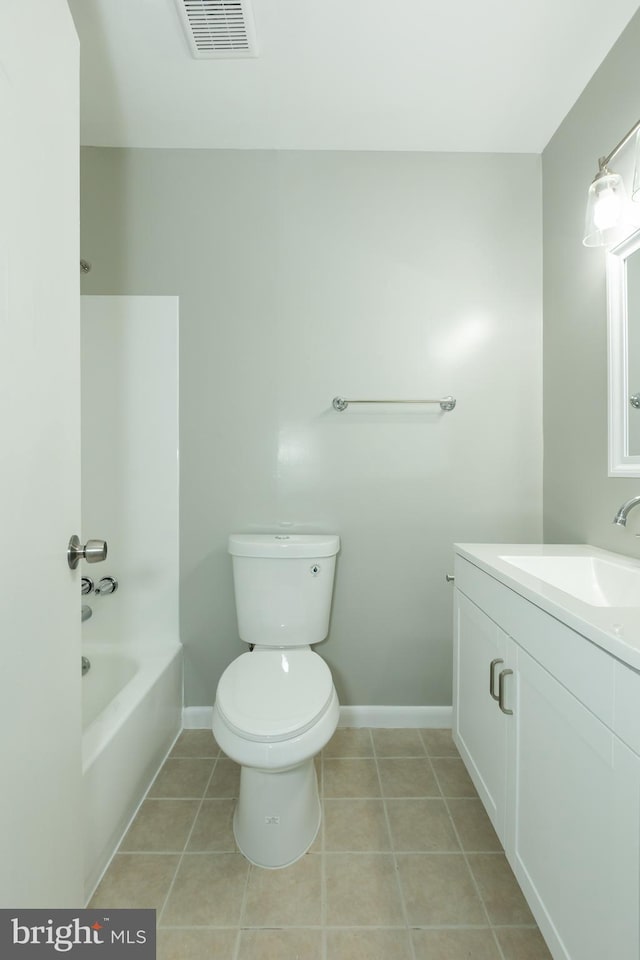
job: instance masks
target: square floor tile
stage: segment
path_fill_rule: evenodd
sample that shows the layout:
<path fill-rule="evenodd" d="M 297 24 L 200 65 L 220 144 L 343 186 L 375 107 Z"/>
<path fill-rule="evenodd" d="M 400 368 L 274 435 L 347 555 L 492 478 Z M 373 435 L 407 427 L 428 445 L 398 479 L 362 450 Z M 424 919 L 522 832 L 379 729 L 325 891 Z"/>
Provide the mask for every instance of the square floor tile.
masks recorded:
<path fill-rule="evenodd" d="M 229 798 L 208 798 L 203 800 L 186 849 L 190 852 L 238 852 L 233 832 L 233 818 L 236 804 L 236 800 Z"/>
<path fill-rule="evenodd" d="M 461 759 L 449 758 L 432 758 L 431 762 L 443 796 L 457 798 L 476 797 L 477 793 Z"/>
<path fill-rule="evenodd" d="M 395 759 L 378 759 L 378 765 L 383 797 L 440 797 L 441 793 L 430 762 L 427 758 L 399 758 Z"/>
<path fill-rule="evenodd" d="M 322 860 L 318 855 L 308 854 L 289 867 L 273 870 L 251 867 L 247 890 L 243 926 L 266 927 L 298 925 L 303 926 L 321 925 L 322 919 Z"/>
<path fill-rule="evenodd" d="M 371 729 L 375 753 L 377 757 L 402 757 L 425 756 L 426 752 L 418 729 Z"/>
<path fill-rule="evenodd" d="M 172 890 L 160 919 L 160 926 L 238 926 L 240 919 L 240 914 L 249 868 L 249 864 L 241 854 L 184 854 Z"/>
<path fill-rule="evenodd" d="M 356 798 L 354 797 L 371 798 L 380 796 L 380 787 L 375 759 L 328 759 L 323 762 L 323 774 L 324 796 L 331 797 Z"/>
<path fill-rule="evenodd" d="M 322 930 L 288 929 L 266 929 L 264 930 L 243 930 L 241 934 L 239 951 L 237 960 L 322 960 Z"/>
<path fill-rule="evenodd" d="M 492 924 L 525 925 L 535 923 L 525 899 L 505 856 L 501 854 L 468 854 L 468 861 Z"/>
<path fill-rule="evenodd" d="M 323 757 L 342 757 L 361 758 L 373 756 L 373 747 L 370 730 L 363 728 L 338 728 L 331 739 L 322 752 Z"/>
<path fill-rule="evenodd" d="M 370 852 L 389 851 L 391 848 L 383 801 L 372 799 L 324 799 L 325 850 L 336 852 L 347 851 Z"/>
<path fill-rule="evenodd" d="M 422 854 L 402 855 L 397 857 L 398 867 L 407 916 L 409 923 L 417 925 L 474 925 L 486 923 L 486 917 L 463 855 L 447 854 Z"/>
<path fill-rule="evenodd" d="M 239 794 L 241 768 L 238 764 L 231 760 L 222 758 L 217 760 L 207 791 L 207 797 L 228 797 L 237 798 Z"/>
<path fill-rule="evenodd" d="M 238 930 L 186 929 L 161 929 L 157 930 L 157 960 L 214 960 L 234 960 L 236 943 L 238 938 Z"/>
<path fill-rule="evenodd" d="M 120 847 L 121 852 L 131 851 L 182 852 L 194 822 L 201 801 L 197 799 L 147 799 L 142 804 L 123 840 Z"/>
<path fill-rule="evenodd" d="M 459 754 L 458 750 L 453 740 L 451 729 L 421 729 L 420 734 L 426 749 L 427 754 L 432 757 L 451 757 L 458 758 Z"/>
<path fill-rule="evenodd" d="M 151 787 L 148 794 L 149 798 L 199 798 L 203 796 L 213 769 L 215 761 L 211 759 L 177 758 L 166 760 Z"/>
<path fill-rule="evenodd" d="M 459 836 L 462 849 L 471 852 L 502 852 L 502 847 L 488 816 L 481 801 L 475 798 L 461 799 L 450 798 L 446 801 L 453 821 Z"/>
<path fill-rule="evenodd" d="M 377 930 L 349 929 L 338 930 L 328 929 L 327 934 L 327 959 L 332 960 L 412 960 L 410 943 L 408 931 L 402 930 Z"/>
<path fill-rule="evenodd" d="M 179 855 L 167 854 L 128 854 L 122 853 L 115 856 L 101 881 L 90 902 L 90 907 L 123 908 L 145 908 L 159 911 L 162 907 L 168 892 L 180 859 Z"/>
<path fill-rule="evenodd" d="M 393 857 L 385 854 L 326 854 L 325 859 L 327 926 L 389 926 L 402 925 L 404 921 Z"/>
<path fill-rule="evenodd" d="M 179 736 L 170 754 L 170 758 L 217 758 L 220 752 L 219 746 L 215 740 L 212 731 L 208 729 L 195 729 L 193 730 L 183 730 Z"/>
<path fill-rule="evenodd" d="M 535 928 L 498 927 L 495 932 L 504 956 L 504 960 L 552 960 L 551 954 L 539 930 Z"/>
<path fill-rule="evenodd" d="M 397 851 L 453 852 L 461 849 L 445 802 L 441 799 L 387 799 L 386 804 L 393 847 Z"/>
<path fill-rule="evenodd" d="M 427 930 L 413 931 L 413 940 L 416 960 L 501 960 L 499 952 L 490 928 L 484 929 L 471 929 Z"/>

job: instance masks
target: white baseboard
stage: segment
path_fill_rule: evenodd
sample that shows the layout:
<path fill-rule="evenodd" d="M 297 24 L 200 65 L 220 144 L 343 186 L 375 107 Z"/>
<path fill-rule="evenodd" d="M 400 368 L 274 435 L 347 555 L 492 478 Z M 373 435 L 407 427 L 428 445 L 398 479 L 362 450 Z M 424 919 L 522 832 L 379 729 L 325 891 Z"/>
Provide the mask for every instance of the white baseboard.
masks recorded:
<path fill-rule="evenodd" d="M 202 706 L 198 707 L 183 707 L 183 729 L 211 729 L 212 725 L 213 706 Z"/>
<path fill-rule="evenodd" d="M 364 706 L 341 706 L 340 711 L 339 727 L 413 728 L 428 728 L 435 729 L 450 728 L 452 724 L 452 706 L 402 706 L 366 705 Z M 183 729 L 210 729 L 212 724 L 212 707 L 183 707 Z"/>
<path fill-rule="evenodd" d="M 403 706 L 365 705 L 363 706 L 342 706 L 340 712 L 339 727 L 404 728 L 450 728 L 452 724 L 452 706 Z"/>

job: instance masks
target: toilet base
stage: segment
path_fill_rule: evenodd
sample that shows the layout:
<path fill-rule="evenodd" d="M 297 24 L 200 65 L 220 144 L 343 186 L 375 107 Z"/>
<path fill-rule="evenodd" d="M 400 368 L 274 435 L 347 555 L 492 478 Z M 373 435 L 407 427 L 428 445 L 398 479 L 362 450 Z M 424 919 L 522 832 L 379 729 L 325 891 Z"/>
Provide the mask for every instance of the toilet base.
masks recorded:
<path fill-rule="evenodd" d="M 258 866 L 271 869 L 285 867 L 295 862 L 305 854 L 315 839 L 321 822 L 321 809 L 314 760 L 310 758 L 302 763 L 282 771 L 264 771 L 250 767 L 241 767 L 239 798 L 234 817 L 234 834 L 239 849 L 250 862 Z"/>

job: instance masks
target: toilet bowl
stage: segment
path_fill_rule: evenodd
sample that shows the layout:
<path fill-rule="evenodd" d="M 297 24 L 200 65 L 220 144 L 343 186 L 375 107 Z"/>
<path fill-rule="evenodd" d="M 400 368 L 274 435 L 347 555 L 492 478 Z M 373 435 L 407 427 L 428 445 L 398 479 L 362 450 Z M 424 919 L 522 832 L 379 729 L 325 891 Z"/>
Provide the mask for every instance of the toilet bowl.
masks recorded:
<path fill-rule="evenodd" d="M 327 636 L 338 537 L 317 535 L 233 535 L 228 542 L 233 561 L 235 594 L 240 637 L 254 646 L 251 652 L 242 654 L 228 666 L 219 681 L 213 713 L 213 733 L 223 752 L 241 766 L 240 793 L 234 816 L 234 833 L 238 847 L 250 862 L 266 868 L 285 867 L 303 856 L 315 839 L 322 818 L 314 759 L 335 732 L 340 707 L 328 665 L 310 647 Z"/>

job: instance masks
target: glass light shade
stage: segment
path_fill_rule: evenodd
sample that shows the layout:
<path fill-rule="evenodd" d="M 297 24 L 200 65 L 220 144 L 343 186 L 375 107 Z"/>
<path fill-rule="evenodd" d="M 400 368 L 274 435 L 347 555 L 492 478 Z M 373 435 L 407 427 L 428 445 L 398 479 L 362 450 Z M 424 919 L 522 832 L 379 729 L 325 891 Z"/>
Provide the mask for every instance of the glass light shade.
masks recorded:
<path fill-rule="evenodd" d="M 589 188 L 585 224 L 585 229 L 583 242 L 585 246 L 606 246 L 619 238 L 620 227 L 624 219 L 625 211 L 628 200 L 623 181 L 620 175 L 603 170 L 598 174 Z"/>
<path fill-rule="evenodd" d="M 635 141 L 634 160 L 634 167 L 632 193 L 632 200 L 636 202 L 640 202 L 640 128 L 636 135 Z"/>

